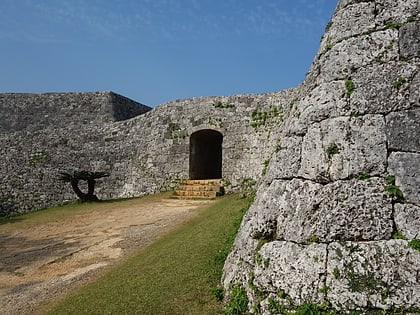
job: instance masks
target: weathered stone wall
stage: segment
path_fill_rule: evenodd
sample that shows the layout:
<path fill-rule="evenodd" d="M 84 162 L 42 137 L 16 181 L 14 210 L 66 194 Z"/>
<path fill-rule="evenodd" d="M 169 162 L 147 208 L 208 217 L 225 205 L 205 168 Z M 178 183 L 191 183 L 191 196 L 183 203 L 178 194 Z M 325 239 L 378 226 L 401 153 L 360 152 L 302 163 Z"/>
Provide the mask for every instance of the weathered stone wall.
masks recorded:
<path fill-rule="evenodd" d="M 262 314 L 270 314 L 276 303 L 288 306 L 310 302 L 318 304 L 325 303 L 337 309 L 346 310 L 378 309 L 390 312 L 394 308 L 416 308 L 420 312 L 420 252 L 411 247 L 409 241 L 420 237 L 420 114 L 419 93 L 420 35 L 419 2 L 415 0 L 383 0 L 371 1 L 341 0 L 321 44 L 320 50 L 304 83 L 300 88 L 302 97 L 295 103 L 294 111 L 280 132 L 281 150 L 275 152 L 253 204 L 244 219 L 233 249 L 225 265 L 224 283 L 227 290 L 233 282 L 247 289 L 250 309 L 260 309 Z"/>
<path fill-rule="evenodd" d="M 151 108 L 112 92 L 87 92 L 83 93 L 44 93 L 40 94 L 30 93 L 6 93 L 0 94 L 0 133 L 24 130 L 30 131 L 43 129 L 47 126 L 61 127 L 67 124 L 86 124 L 92 122 L 103 123 L 128 119 L 144 113 L 152 109 Z"/>
<path fill-rule="evenodd" d="M 107 163 L 114 159 L 125 159 L 128 153 L 119 149 L 122 145 L 115 144 L 109 145 L 105 135 L 115 121 L 129 118 L 147 112 L 150 108 L 119 95 L 111 92 L 96 92 L 94 93 L 57 93 L 35 94 L 0 94 L 0 154 L 2 158 L 0 165 L 0 213 L 3 214 L 33 210 L 56 204 L 65 200 L 73 200 L 74 196 L 68 188 L 57 180 L 58 172 L 75 169 L 102 169 L 109 170 Z"/>
<path fill-rule="evenodd" d="M 260 95 L 239 95 L 227 97 L 204 97 L 174 101 L 161 106 L 143 116 L 128 122 L 122 129 L 125 133 L 129 130 L 128 136 L 133 142 L 135 154 L 131 158 L 129 165 L 126 171 L 127 177 L 124 183 L 124 194 L 138 194 L 142 192 L 151 192 L 173 188 L 175 183 L 182 178 L 188 178 L 189 165 L 190 135 L 197 130 L 209 129 L 216 130 L 223 134 L 222 152 L 222 175 L 228 184 L 225 187 L 227 191 L 237 189 L 245 178 L 259 179 L 264 171 L 264 161 L 269 160 L 278 143 L 277 131 L 273 131 L 272 125 L 282 125 L 290 113 L 290 106 L 295 96 L 294 90 L 280 92 Z"/>
<path fill-rule="evenodd" d="M 222 171 L 227 191 L 236 190 L 246 178 L 259 179 L 264 172 L 268 162 L 279 143 L 277 126 L 281 126 L 290 114 L 297 95 L 295 90 L 257 95 L 240 95 L 225 97 L 205 97 L 174 101 L 160 106 L 139 116 L 121 121 L 113 121 L 129 118 L 132 112 L 131 103 L 122 97 L 111 93 L 75 93 L 34 95 L 30 94 L 2 94 L 4 114 L 7 119 L 0 137 L 0 152 L 4 158 L 0 168 L 2 213 L 23 212 L 48 206 L 76 198 L 69 186 L 56 180 L 59 171 L 79 169 L 110 172 L 111 176 L 102 180 L 96 191 L 101 199 L 130 197 L 172 189 L 181 178 L 188 178 L 189 166 L 189 137 L 193 132 L 203 129 L 212 129 L 221 132 L 224 137 L 222 147 L 223 152 Z"/>

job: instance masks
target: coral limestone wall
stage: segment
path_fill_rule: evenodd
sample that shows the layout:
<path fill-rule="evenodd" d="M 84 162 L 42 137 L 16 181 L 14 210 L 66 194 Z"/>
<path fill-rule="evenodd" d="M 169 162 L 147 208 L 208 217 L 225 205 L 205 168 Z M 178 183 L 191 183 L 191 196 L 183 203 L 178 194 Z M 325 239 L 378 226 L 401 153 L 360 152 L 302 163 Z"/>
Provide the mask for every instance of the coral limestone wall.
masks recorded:
<path fill-rule="evenodd" d="M 265 171 L 268 161 L 278 145 L 278 130 L 271 127 L 282 125 L 293 112 L 293 102 L 297 95 L 295 90 L 257 95 L 240 95 L 225 97 L 205 97 L 174 101 L 157 107 L 153 110 L 113 93 L 87 93 L 5 94 L 0 95 L 2 114 L 4 118 L 0 135 L 0 153 L 3 158 L 0 168 L 1 181 L 0 208 L 3 214 L 33 210 L 70 200 L 75 198 L 71 188 L 57 180 L 58 172 L 78 169 L 110 172 L 111 176 L 101 181 L 96 191 L 101 199 L 130 197 L 172 189 L 181 178 L 189 178 L 190 136 L 197 130 L 210 129 L 220 132 L 223 137 L 222 150 L 222 173 L 227 191 L 237 189 L 244 180 L 258 180 Z"/>
<path fill-rule="evenodd" d="M 7 214 L 37 209 L 56 204 L 65 200 L 75 199 L 70 189 L 56 180 L 59 171 L 78 169 L 95 169 L 109 168 L 105 165 L 114 160 L 125 157 L 126 152 L 120 152 L 118 144 L 108 144 L 106 135 L 115 121 L 127 119 L 146 112 L 152 109 L 148 107 L 111 92 L 96 92 L 94 93 L 57 93 L 35 94 L 0 94 L 0 154 L 2 158 L 0 164 L 0 214 Z"/>
<path fill-rule="evenodd" d="M 420 239 L 420 110 L 419 106 L 420 74 L 419 2 L 415 0 L 394 1 L 382 0 L 371 1 L 341 0 L 323 38 L 319 52 L 305 81 L 300 88 L 304 93 L 295 105 L 300 114 L 289 119 L 280 133 L 281 149 L 274 154 L 254 203 L 246 215 L 224 270 L 224 284 L 227 289 L 242 287 L 246 289 L 250 309 L 266 314 L 275 313 L 280 307 L 289 308 L 308 302 L 345 310 L 374 309 L 392 311 L 399 308 L 420 308 L 420 254 L 416 239 Z"/>

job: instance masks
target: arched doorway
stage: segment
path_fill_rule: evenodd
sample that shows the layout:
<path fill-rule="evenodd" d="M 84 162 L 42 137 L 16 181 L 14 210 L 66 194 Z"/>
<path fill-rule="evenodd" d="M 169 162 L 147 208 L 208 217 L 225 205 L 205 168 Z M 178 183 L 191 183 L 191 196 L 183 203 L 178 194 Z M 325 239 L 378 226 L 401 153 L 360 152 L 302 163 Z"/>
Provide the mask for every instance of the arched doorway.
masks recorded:
<path fill-rule="evenodd" d="M 189 175 L 190 179 L 217 179 L 222 178 L 222 149 L 223 135 L 217 131 L 209 129 L 205 129 L 194 132 L 190 137 L 190 148 L 189 171 Z"/>

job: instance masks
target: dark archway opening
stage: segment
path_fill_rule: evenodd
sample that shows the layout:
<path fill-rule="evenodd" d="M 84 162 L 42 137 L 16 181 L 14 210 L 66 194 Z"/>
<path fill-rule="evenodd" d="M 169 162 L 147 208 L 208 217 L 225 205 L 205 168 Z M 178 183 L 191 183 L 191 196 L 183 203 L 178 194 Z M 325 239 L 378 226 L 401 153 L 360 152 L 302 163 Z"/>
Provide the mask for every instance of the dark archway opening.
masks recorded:
<path fill-rule="evenodd" d="M 223 135 L 218 131 L 207 129 L 194 132 L 190 137 L 190 148 L 189 171 L 189 175 L 190 179 L 217 179 L 222 178 L 222 149 Z"/>

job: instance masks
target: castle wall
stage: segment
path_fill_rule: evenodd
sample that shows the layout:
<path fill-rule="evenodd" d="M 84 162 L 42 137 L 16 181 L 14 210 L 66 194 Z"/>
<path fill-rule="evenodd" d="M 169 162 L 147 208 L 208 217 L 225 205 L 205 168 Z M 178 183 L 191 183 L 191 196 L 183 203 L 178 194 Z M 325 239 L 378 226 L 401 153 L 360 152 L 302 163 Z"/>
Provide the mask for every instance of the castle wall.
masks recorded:
<path fill-rule="evenodd" d="M 120 150 L 117 145 L 109 146 L 105 134 L 114 121 L 125 119 L 147 112 L 150 108 L 111 92 L 95 92 L 93 93 L 56 93 L 34 94 L 0 94 L 0 154 L 2 158 L 0 166 L 0 213 L 4 214 L 18 212 L 24 212 L 49 206 L 67 200 L 73 200 L 74 196 L 63 184 L 57 181 L 58 172 L 76 169 L 95 169 L 103 167 L 108 170 L 107 163 L 114 159 L 124 159 L 126 152 Z"/>
<path fill-rule="evenodd" d="M 278 133 L 272 126 L 280 126 L 288 119 L 297 92 L 293 90 L 257 95 L 240 95 L 224 97 L 205 97 L 173 101 L 130 119 L 120 120 L 131 116 L 133 103 L 127 103 L 127 99 L 112 93 L 74 93 L 34 95 L 30 94 L 1 94 L 5 117 L 10 117 L 0 136 L 0 152 L 4 159 L 0 171 L 2 177 L 0 198 L 2 213 L 24 212 L 75 199 L 70 186 L 57 180 L 59 171 L 85 170 L 110 172 L 110 177 L 102 179 L 95 189 L 99 198 L 104 199 L 131 197 L 173 189 L 180 180 L 189 177 L 189 137 L 193 132 L 203 129 L 214 129 L 223 134 L 222 153 L 222 171 L 226 191 L 237 190 L 245 179 L 258 180 L 265 171 L 268 162 L 279 143 Z"/>
<path fill-rule="evenodd" d="M 296 102 L 295 111 L 300 113 L 298 117 L 292 113 L 280 133 L 281 150 L 275 152 L 257 193 L 256 199 L 244 219 L 233 249 L 225 265 L 224 274 L 225 288 L 229 291 L 232 283 L 246 288 L 250 309 L 259 308 L 262 314 L 268 314 L 275 303 L 288 307 L 308 302 L 327 305 L 340 310 L 371 310 L 391 312 L 392 308 L 420 311 L 420 288 L 418 274 L 420 267 L 420 252 L 412 247 L 410 241 L 420 238 L 420 183 L 419 179 L 420 151 L 420 72 L 419 1 L 373 1 L 341 0 L 338 5 L 307 78 L 300 88 L 304 96 Z"/>
<path fill-rule="evenodd" d="M 151 108 L 112 92 L 85 92 L 83 93 L 43 93 L 39 94 L 31 93 L 6 93 L 0 94 L 0 133 L 11 132 L 22 130 L 30 131 L 43 129 L 47 126 L 54 126 L 59 127 L 69 124 L 87 124 L 91 122 L 105 123 L 111 121 L 116 121 L 128 119 L 144 113 L 152 109 Z"/>

